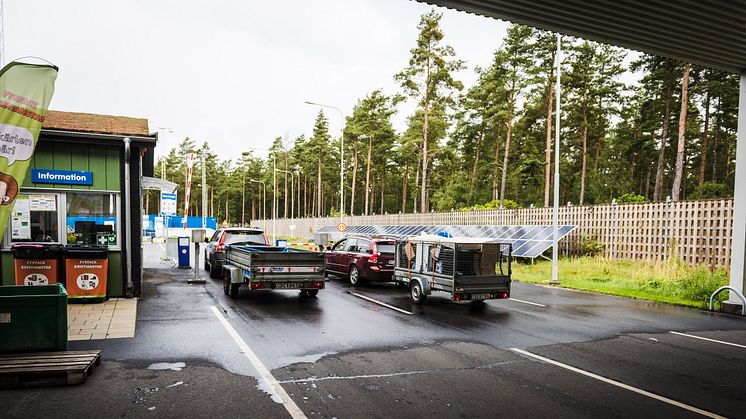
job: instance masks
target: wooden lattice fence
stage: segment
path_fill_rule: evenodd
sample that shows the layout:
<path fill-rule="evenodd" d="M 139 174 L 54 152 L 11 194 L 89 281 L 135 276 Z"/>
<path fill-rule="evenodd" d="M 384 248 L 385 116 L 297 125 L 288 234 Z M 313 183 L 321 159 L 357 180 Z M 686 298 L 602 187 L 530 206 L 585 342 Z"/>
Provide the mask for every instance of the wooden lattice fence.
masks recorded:
<path fill-rule="evenodd" d="M 665 203 L 581 206 L 569 206 L 559 207 L 559 224 L 576 226 L 575 230 L 560 244 L 560 251 L 573 255 L 582 254 L 583 248 L 594 242 L 601 245 L 603 254 L 609 258 L 654 261 L 677 258 L 691 265 L 706 265 L 713 268 L 728 268 L 730 264 L 732 232 L 733 199 Z M 344 222 L 349 225 L 546 225 L 552 224 L 552 207 L 535 208 L 418 213 L 359 216 L 344 216 Z M 277 234 L 285 236 L 311 237 L 312 233 L 324 226 L 338 225 L 340 217 L 289 219 L 279 219 L 275 222 Z M 253 223 L 262 227 L 268 232 L 272 232 L 273 220 L 258 220 Z"/>

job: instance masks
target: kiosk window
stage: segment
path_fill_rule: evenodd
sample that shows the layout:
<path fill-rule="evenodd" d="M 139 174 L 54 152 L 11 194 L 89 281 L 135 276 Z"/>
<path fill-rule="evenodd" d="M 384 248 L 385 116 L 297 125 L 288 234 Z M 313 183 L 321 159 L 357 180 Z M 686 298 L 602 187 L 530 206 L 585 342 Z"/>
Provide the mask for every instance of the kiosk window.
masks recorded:
<path fill-rule="evenodd" d="M 66 200 L 67 240 L 67 244 L 84 244 L 118 246 L 116 195 L 103 193 L 67 193 Z"/>
<path fill-rule="evenodd" d="M 58 242 L 60 238 L 59 236 L 58 215 L 58 205 L 57 196 L 53 194 L 26 194 L 17 196 L 9 224 L 11 243 L 24 242 Z"/>

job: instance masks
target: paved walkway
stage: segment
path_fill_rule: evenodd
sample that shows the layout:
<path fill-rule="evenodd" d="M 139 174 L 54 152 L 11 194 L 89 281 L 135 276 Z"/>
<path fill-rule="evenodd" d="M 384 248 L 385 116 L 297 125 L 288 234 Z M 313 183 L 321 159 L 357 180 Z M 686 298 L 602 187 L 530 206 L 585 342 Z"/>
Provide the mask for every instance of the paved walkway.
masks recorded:
<path fill-rule="evenodd" d="M 125 338 L 135 337 L 135 329 L 138 299 L 113 298 L 102 303 L 96 304 L 68 304 L 68 341 Z"/>

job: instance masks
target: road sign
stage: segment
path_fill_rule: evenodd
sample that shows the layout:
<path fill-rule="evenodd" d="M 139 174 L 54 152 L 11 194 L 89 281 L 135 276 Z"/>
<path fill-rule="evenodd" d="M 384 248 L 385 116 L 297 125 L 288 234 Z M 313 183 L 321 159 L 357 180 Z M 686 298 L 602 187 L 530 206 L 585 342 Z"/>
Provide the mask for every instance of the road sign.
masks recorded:
<path fill-rule="evenodd" d="M 176 193 L 161 193 L 161 215 L 174 216 L 176 215 L 177 195 Z"/>
<path fill-rule="evenodd" d="M 337 227 L 337 230 L 340 232 L 345 232 L 347 229 L 347 227 L 345 223 L 339 223 Z"/>

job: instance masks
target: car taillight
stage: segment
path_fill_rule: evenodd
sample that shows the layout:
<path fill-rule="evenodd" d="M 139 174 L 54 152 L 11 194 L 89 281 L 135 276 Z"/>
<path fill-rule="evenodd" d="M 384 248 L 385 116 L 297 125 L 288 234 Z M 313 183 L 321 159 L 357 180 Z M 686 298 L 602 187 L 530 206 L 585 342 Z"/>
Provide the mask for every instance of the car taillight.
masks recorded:
<path fill-rule="evenodd" d="M 463 296 L 459 294 L 455 294 L 454 296 L 454 300 L 456 301 L 460 301 L 462 300 Z"/>
<path fill-rule="evenodd" d="M 265 284 L 260 282 L 255 282 L 251 284 L 251 288 L 254 289 L 261 289 L 265 288 Z"/>
<path fill-rule="evenodd" d="M 311 282 L 310 285 L 311 288 L 322 288 L 323 284 L 324 283 L 317 281 L 313 281 L 315 282 Z"/>
<path fill-rule="evenodd" d="M 377 251 L 377 247 L 375 242 L 371 242 L 371 253 L 372 253 L 368 260 L 370 264 L 374 264 L 378 263 L 378 258 L 381 254 Z"/>
<path fill-rule="evenodd" d="M 265 245 L 270 245 L 269 239 L 268 238 L 266 234 L 263 235 Z"/>
<path fill-rule="evenodd" d="M 225 247 L 225 233 L 223 233 L 220 238 L 216 247 L 216 251 L 224 251 Z"/>

